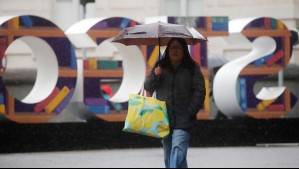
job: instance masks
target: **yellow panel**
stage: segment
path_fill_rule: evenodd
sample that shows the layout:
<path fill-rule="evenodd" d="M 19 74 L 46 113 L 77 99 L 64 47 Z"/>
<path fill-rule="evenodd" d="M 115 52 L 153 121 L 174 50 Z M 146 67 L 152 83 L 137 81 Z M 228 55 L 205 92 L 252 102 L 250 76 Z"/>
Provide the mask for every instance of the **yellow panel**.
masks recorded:
<path fill-rule="evenodd" d="M 155 48 L 148 61 L 148 66 L 150 67 L 154 67 L 157 60 L 159 56 L 159 47 L 158 46 L 156 47 Z"/>
<path fill-rule="evenodd" d="M 93 59 L 89 60 L 89 68 L 92 70 L 97 70 L 97 68 L 98 64 L 96 59 Z"/>
<path fill-rule="evenodd" d="M 0 114 L 2 114 L 6 113 L 5 105 L 0 105 Z"/>
<path fill-rule="evenodd" d="M 283 30 L 284 28 L 284 23 L 282 21 L 278 21 L 278 28 L 279 30 Z"/>
<path fill-rule="evenodd" d="M 19 22 L 19 17 L 18 17 L 14 19 L 13 19 L 12 23 L 13 21 L 13 28 L 15 29 L 19 29 L 20 21 Z"/>
<path fill-rule="evenodd" d="M 274 100 L 263 101 L 257 105 L 257 109 L 260 111 L 266 110 L 265 109 L 277 100 L 278 99 L 274 99 Z"/>
<path fill-rule="evenodd" d="M 48 113 L 49 114 L 53 112 L 58 105 L 60 105 L 60 104 L 66 97 L 70 92 L 70 89 L 69 88 L 65 86 L 60 92 L 49 104 L 50 105 L 47 105 L 45 109 L 46 113 Z"/>

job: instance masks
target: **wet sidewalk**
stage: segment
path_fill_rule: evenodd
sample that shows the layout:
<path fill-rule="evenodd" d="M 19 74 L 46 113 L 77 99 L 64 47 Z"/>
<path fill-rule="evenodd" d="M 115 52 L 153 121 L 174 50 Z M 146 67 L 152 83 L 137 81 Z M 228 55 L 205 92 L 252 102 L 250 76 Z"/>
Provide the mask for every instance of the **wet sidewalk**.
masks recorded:
<path fill-rule="evenodd" d="M 56 167 L 67 168 L 159 168 L 164 167 L 163 160 L 163 153 L 162 149 L 134 149 L 87 151 L 61 152 L 39 153 L 5 154 L 0 155 L 0 168 L 14 168 L 18 167 L 27 168 L 52 168 Z M 270 168 L 299 168 L 299 150 L 298 146 L 283 146 L 281 147 L 251 147 L 229 148 L 191 148 L 188 157 L 189 167 L 192 168 Z"/>

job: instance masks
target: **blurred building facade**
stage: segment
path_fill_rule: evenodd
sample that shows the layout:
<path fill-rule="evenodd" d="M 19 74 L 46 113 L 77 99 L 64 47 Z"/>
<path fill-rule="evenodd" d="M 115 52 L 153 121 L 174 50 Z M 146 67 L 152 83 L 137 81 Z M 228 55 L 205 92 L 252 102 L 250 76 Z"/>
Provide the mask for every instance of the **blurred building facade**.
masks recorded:
<path fill-rule="evenodd" d="M 87 17 L 101 17 L 122 16 L 131 18 L 141 22 L 147 17 L 163 15 L 178 16 L 182 15 L 191 16 L 218 16 L 223 15 L 228 16 L 232 19 L 248 17 L 269 16 L 281 19 L 291 25 L 292 20 L 298 17 L 299 9 L 299 0 L 150 0 L 152 1 L 144 0 L 95 0 L 95 3 L 88 3 L 86 7 L 87 9 Z M 80 6 L 80 0 L 0 0 L 0 15 L 30 14 L 42 16 L 51 20 L 52 20 L 66 30 L 65 26 L 69 26 L 82 18 L 83 14 L 82 6 Z"/>
<path fill-rule="evenodd" d="M 0 0 L 0 16 L 15 15 L 35 15 L 43 17 L 52 21 L 58 25 L 61 29 L 66 30 L 71 26 L 84 18 L 94 18 L 125 17 L 133 19 L 141 23 L 143 23 L 147 17 L 162 16 L 228 16 L 230 20 L 242 18 L 255 17 L 271 17 L 282 20 L 291 29 L 295 28 L 299 29 L 299 0 L 97 0 L 93 3 L 87 3 L 85 11 L 79 0 Z M 18 69 L 30 69 L 30 78 L 32 78 L 33 84 L 36 76 L 36 63 L 34 55 L 33 57 L 30 48 L 21 42 L 16 42 L 7 50 L 11 63 L 6 71 Z M 251 46 L 230 45 L 221 37 L 209 38 L 208 49 L 208 56 L 223 56 L 230 60 L 243 56 L 251 51 Z M 115 55 L 115 48 L 110 44 L 104 43 L 96 49 L 88 49 L 86 53 L 77 49 L 77 56 L 82 63 L 82 58 L 88 57 L 92 58 L 104 55 Z M 299 44 L 293 53 L 292 63 L 299 65 Z M 78 75 L 78 88 L 83 92 L 83 76 L 82 73 Z M 82 93 L 77 92 L 74 98 L 78 98 L 78 102 L 83 99 Z M 28 85 L 28 91 L 32 89 L 32 85 Z M 22 88 L 16 92 L 27 91 Z"/>
<path fill-rule="evenodd" d="M 80 0 L 0 0 L 0 16 L 9 15 L 28 14 L 42 16 L 52 21 L 65 30 L 78 21 L 83 19 L 85 15 L 87 18 L 102 17 L 108 17 L 119 16 L 131 18 L 142 23 L 146 17 L 161 16 L 229 16 L 230 19 L 244 18 L 251 17 L 268 16 L 280 19 L 286 23 L 289 28 L 299 28 L 298 18 L 299 8 L 299 0 L 150 0 L 97 0 L 93 3 L 87 3 L 86 8 L 86 14 L 84 15 L 82 4 L 80 6 Z M 231 46 L 225 43 L 222 38 L 211 38 L 209 45 L 209 55 L 217 54 L 226 56 L 229 55 L 229 59 L 237 58 L 240 54 L 240 47 L 236 46 Z M 299 63 L 298 57 L 294 57 L 292 62 Z M 295 50 L 294 55 L 299 55 L 299 48 Z M 245 53 L 243 48 L 241 53 Z M 246 48 L 245 52 L 250 49 Z"/>

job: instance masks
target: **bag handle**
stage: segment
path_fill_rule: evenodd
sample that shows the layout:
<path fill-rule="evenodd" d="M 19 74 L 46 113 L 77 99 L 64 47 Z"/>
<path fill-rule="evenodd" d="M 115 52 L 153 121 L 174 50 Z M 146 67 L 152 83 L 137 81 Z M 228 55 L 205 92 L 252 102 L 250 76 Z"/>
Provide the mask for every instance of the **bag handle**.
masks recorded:
<path fill-rule="evenodd" d="M 147 97 L 147 94 L 144 88 L 143 86 L 139 94 L 140 95 L 146 97 Z"/>
<path fill-rule="evenodd" d="M 140 95 L 146 97 L 147 97 L 147 93 L 145 89 L 144 88 L 143 86 L 139 94 Z M 157 93 L 155 90 L 152 96 L 152 98 L 156 99 L 157 97 Z"/>
<path fill-rule="evenodd" d="M 157 92 L 155 90 L 152 96 L 155 100 L 157 97 Z"/>

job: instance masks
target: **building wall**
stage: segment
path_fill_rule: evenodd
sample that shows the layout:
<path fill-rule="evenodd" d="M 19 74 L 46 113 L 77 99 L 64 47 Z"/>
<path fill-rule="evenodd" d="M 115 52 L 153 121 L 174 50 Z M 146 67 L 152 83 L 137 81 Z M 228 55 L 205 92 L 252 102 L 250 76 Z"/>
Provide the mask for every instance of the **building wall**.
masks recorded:
<path fill-rule="evenodd" d="M 53 9 L 54 1 L 52 0 L 0 0 L 0 14 L 1 16 L 6 15 L 18 15 L 27 14 L 36 15 L 44 17 L 48 19 L 52 19 L 53 17 Z"/>
<path fill-rule="evenodd" d="M 90 17 L 112 17 L 119 16 L 131 18 L 136 20 L 140 22 L 143 22 L 145 17 L 152 16 L 156 16 L 161 15 L 160 10 L 161 12 L 161 4 L 162 4 L 160 0 L 152 0 L 148 1 L 142 0 L 96 0 L 95 4 L 89 4 L 88 7 L 88 12 L 87 16 Z"/>
<path fill-rule="evenodd" d="M 43 17 L 52 21 L 65 30 L 66 29 L 74 23 L 80 20 L 80 11 L 79 0 L 0 0 L 0 16 L 11 15 L 35 15 Z"/>
<path fill-rule="evenodd" d="M 285 20 L 286 21 L 291 21 L 295 18 L 298 18 L 299 6 L 299 0 L 187 0 L 187 15 L 191 16 L 210 15 L 215 16 L 223 15 L 228 16 L 232 19 L 248 17 L 265 16 L 269 16 Z M 176 16 L 180 15 L 180 7 L 181 5 L 180 0 L 153 0 L 149 1 L 143 0 L 96 0 L 95 3 L 87 5 L 89 17 L 103 17 L 122 16 L 131 18 L 141 22 L 147 17 L 163 15 L 172 15 Z M 0 15 L 30 14 L 42 16 L 53 21 L 58 24 L 64 24 L 61 22 L 74 22 L 82 18 L 82 10 L 79 4 L 80 0 L 0 0 Z"/>
<path fill-rule="evenodd" d="M 228 16 L 232 19 L 251 17 L 266 16 L 277 18 L 282 20 L 287 24 L 289 28 L 299 28 L 297 20 L 299 11 L 299 0 L 186 0 L 187 4 L 186 12 L 188 16 Z M 87 17 L 106 17 L 121 16 L 134 19 L 142 23 L 146 17 L 149 17 L 162 15 L 179 16 L 180 14 L 181 0 L 153 0 L 149 1 L 145 0 L 96 0 L 95 3 L 89 3 L 87 6 Z M 28 14 L 41 16 L 51 20 L 63 29 L 65 30 L 74 23 L 82 19 L 83 17 L 82 7 L 80 7 L 79 0 L 0 0 L 0 16 L 9 15 Z M 245 47 L 235 46 L 228 45 L 222 38 L 211 38 L 209 45 L 209 54 L 228 55 L 229 59 L 234 59 L 251 49 L 249 47 Z M 299 63 L 298 59 L 297 57 L 292 60 Z M 295 54 L 299 52 L 298 48 L 296 48 Z"/>
<path fill-rule="evenodd" d="M 295 2 L 297 2 L 297 0 L 206 0 L 205 3 L 204 13 L 208 15 L 228 15 L 231 19 L 249 17 L 254 17 L 262 15 L 265 16 L 271 16 L 276 18 L 287 19 L 293 18 L 295 14 Z"/>

